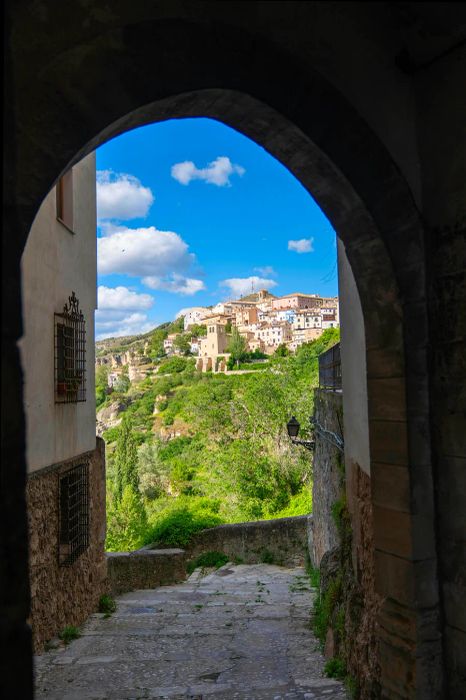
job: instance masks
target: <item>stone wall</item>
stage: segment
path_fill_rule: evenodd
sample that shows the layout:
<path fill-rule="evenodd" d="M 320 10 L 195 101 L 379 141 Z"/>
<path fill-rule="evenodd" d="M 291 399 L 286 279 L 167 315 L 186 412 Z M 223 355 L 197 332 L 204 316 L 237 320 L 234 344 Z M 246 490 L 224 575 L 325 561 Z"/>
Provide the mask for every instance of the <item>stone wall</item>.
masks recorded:
<path fill-rule="evenodd" d="M 313 511 L 310 542 L 310 554 L 313 565 L 321 568 L 321 593 L 323 597 L 331 584 L 337 592 L 329 622 L 325 651 L 327 658 L 336 657 L 343 659 L 348 673 L 357 682 L 360 700 L 368 700 L 379 696 L 380 686 L 380 674 L 378 637 L 380 633 L 378 622 L 382 599 L 375 591 L 375 570 L 371 478 L 356 463 L 352 463 L 346 476 L 343 455 L 329 442 L 317 433 L 313 470 Z M 341 393 L 319 390 L 315 390 L 315 420 L 325 429 L 340 434 L 343 427 Z"/>
<path fill-rule="evenodd" d="M 351 526 L 351 536 L 350 549 L 347 554 L 346 569 L 349 581 L 346 589 L 345 634 L 350 643 L 345 645 L 345 657 L 348 670 L 351 676 L 358 679 L 361 700 L 376 698 L 380 688 L 380 674 L 378 634 L 379 630 L 378 619 L 383 600 L 375 591 L 375 574 L 373 520 L 371 497 L 371 479 L 357 464 L 353 464 L 351 479 L 353 490 L 351 495 L 347 492 L 348 504 Z"/>
<path fill-rule="evenodd" d="M 298 516 L 272 520 L 240 523 L 222 525 L 201 531 L 195 535 L 187 553 L 191 559 L 204 552 L 211 551 L 223 552 L 233 560 L 239 557 L 246 565 L 263 561 L 288 566 L 293 566 L 303 564 L 306 554 L 308 533 L 308 516 Z"/>
<path fill-rule="evenodd" d="M 337 529 L 332 517 L 331 506 L 341 497 L 342 470 L 342 456 L 338 449 L 328 441 L 317 435 L 313 463 L 313 513 L 311 526 L 312 538 L 312 545 L 309 552 L 313 566 L 318 567 L 325 552 L 337 546 L 339 542 Z M 320 390 L 314 390 L 314 415 L 316 422 L 326 429 L 340 435 L 342 428 L 342 393 Z M 337 415 L 341 419 L 339 424 Z"/>
<path fill-rule="evenodd" d="M 107 553 L 108 579 L 108 591 L 113 595 L 118 595 L 132 590 L 147 589 L 178 582 L 186 578 L 185 562 L 186 558 L 185 550 L 180 549 L 172 549 L 158 550 L 142 549 L 131 552 L 125 552 Z"/>
<path fill-rule="evenodd" d="M 29 556 L 31 599 L 31 618 L 34 652 L 41 652 L 46 642 L 55 636 L 67 625 L 79 625 L 92 613 L 96 611 L 99 598 L 105 590 L 107 572 L 104 546 L 105 534 L 105 456 L 103 439 L 98 438 L 95 451 L 81 455 L 78 459 L 89 458 L 90 536 L 89 548 L 70 566 L 58 566 L 59 509 L 59 479 L 61 474 L 76 463 L 78 458 L 32 473 L 27 482 L 27 501 L 29 528 Z"/>

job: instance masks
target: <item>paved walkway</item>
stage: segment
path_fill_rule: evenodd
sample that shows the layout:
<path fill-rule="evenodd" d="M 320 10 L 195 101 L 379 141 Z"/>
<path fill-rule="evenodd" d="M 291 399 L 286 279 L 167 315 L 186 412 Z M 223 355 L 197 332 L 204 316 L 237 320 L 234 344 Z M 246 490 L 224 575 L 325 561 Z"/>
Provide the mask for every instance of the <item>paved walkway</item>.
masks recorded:
<path fill-rule="evenodd" d="M 36 657 L 36 700 L 133 700 L 145 698 L 179 700 L 309 700 L 313 698 L 345 699 L 346 695 L 341 683 L 323 676 L 324 659 L 316 648 L 316 642 L 309 628 L 309 615 L 313 595 L 303 568 L 288 569 L 271 565 L 227 565 L 201 579 L 197 571 L 183 584 L 129 593 L 119 597 L 117 612 L 107 619 L 98 614 L 91 616 L 82 629 L 82 636 L 67 647 L 53 650 Z"/>

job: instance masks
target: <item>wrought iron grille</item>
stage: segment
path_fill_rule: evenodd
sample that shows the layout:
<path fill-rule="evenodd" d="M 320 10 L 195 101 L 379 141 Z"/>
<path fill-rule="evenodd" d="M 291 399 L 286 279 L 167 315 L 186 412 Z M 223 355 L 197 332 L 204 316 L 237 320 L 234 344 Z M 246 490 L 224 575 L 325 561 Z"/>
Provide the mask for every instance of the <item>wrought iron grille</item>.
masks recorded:
<path fill-rule="evenodd" d="M 59 483 L 59 566 L 71 566 L 77 559 L 89 546 L 89 463 L 83 463 L 73 467 L 60 476 Z"/>
<path fill-rule="evenodd" d="M 65 305 L 62 313 L 55 313 L 55 403 L 74 403 L 86 401 L 85 349 L 86 337 L 85 320 L 74 291 Z"/>
<path fill-rule="evenodd" d="M 325 352 L 320 355 L 318 359 L 319 363 L 319 387 L 324 389 L 337 390 L 342 388 L 341 358 L 340 355 L 340 344 L 338 343 L 330 348 Z"/>

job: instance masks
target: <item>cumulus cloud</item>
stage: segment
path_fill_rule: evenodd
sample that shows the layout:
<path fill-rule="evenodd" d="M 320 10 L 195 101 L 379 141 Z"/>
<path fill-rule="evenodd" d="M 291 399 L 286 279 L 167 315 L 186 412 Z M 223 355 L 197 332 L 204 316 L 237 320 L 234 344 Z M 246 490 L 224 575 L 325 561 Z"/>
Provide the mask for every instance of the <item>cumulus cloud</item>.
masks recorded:
<path fill-rule="evenodd" d="M 271 279 L 262 278 L 257 276 L 252 276 L 245 278 L 231 278 L 223 280 L 220 284 L 221 286 L 229 289 L 233 296 L 237 297 L 250 294 L 252 290 L 256 291 L 260 289 L 270 289 L 276 286 L 277 282 Z"/>
<path fill-rule="evenodd" d="M 267 276 L 267 275 L 271 276 L 275 276 L 277 274 L 272 266 L 264 266 L 262 267 L 256 267 L 254 268 L 254 272 L 256 272 L 260 274 L 261 275 Z"/>
<path fill-rule="evenodd" d="M 294 251 L 300 254 L 304 253 L 313 252 L 313 244 L 314 238 L 310 237 L 312 238 L 307 239 L 291 240 L 288 241 L 288 250 Z"/>
<path fill-rule="evenodd" d="M 182 275 L 173 273 L 162 278 L 155 276 L 151 276 L 143 277 L 141 281 L 146 286 L 152 289 L 167 291 L 184 295 L 192 295 L 206 288 L 204 283 L 202 280 L 185 277 Z"/>
<path fill-rule="evenodd" d="M 115 173 L 110 170 L 97 171 L 97 216 L 99 220 L 106 219 L 128 220 L 145 217 L 154 201 L 154 197 L 150 188 L 144 187 L 136 177 L 123 173 Z"/>
<path fill-rule="evenodd" d="M 209 184 L 213 184 L 217 186 L 231 186 L 230 177 L 235 174 L 241 176 L 246 172 L 242 166 L 232 163 L 228 157 L 224 156 L 220 156 L 203 168 L 197 168 L 193 161 L 186 161 L 174 164 L 171 169 L 171 176 L 181 184 L 187 185 L 194 180 L 202 180 Z"/>
<path fill-rule="evenodd" d="M 132 276 L 142 276 L 163 278 L 169 274 L 183 274 L 193 263 L 196 257 L 189 252 L 188 245 L 177 233 L 169 231 L 161 231 L 153 227 L 133 229 L 118 227 L 103 237 L 97 239 L 98 251 L 98 271 L 100 275 L 115 274 L 126 274 Z"/>
<path fill-rule="evenodd" d="M 148 321 L 147 314 L 140 311 L 151 308 L 154 303 L 154 298 L 149 294 L 142 294 L 134 292 L 123 286 L 113 288 L 100 285 L 98 289 L 98 307 L 95 318 L 96 338 L 101 339 L 107 337 L 116 337 L 141 333 L 149 330 L 154 326 Z"/>
<path fill-rule="evenodd" d="M 120 318 L 101 318 L 98 311 L 96 313 L 96 321 L 95 326 L 96 336 L 96 340 L 99 340 L 110 337 L 117 337 L 140 334 L 147 332 L 154 327 L 154 323 L 148 322 L 146 314 L 136 312 L 131 314 L 124 315 Z"/>
<path fill-rule="evenodd" d="M 98 310 L 128 310 L 147 309 L 154 305 L 154 298 L 149 294 L 134 292 L 123 286 L 112 288 L 101 285 L 98 288 Z"/>

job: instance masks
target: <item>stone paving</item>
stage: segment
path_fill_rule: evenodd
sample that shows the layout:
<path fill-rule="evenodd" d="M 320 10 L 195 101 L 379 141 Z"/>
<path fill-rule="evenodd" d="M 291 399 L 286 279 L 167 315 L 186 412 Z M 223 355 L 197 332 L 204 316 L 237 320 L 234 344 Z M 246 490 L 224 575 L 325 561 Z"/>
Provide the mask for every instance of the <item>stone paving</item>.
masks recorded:
<path fill-rule="evenodd" d="M 81 630 L 82 636 L 65 647 L 54 649 L 36 657 L 36 700 L 202 700 L 309 700 L 316 698 L 347 699 L 343 684 L 323 676 L 324 659 L 309 628 L 309 615 L 314 593 L 309 587 L 309 580 L 301 568 L 289 569 L 272 565 L 238 565 L 228 564 L 204 577 L 198 569 L 185 583 L 148 590 L 136 591 L 120 596 L 116 613 L 107 618 L 100 614 L 91 616 Z"/>

